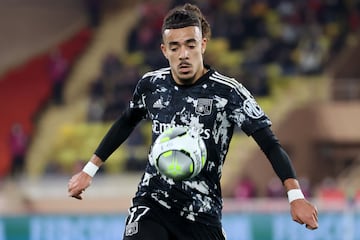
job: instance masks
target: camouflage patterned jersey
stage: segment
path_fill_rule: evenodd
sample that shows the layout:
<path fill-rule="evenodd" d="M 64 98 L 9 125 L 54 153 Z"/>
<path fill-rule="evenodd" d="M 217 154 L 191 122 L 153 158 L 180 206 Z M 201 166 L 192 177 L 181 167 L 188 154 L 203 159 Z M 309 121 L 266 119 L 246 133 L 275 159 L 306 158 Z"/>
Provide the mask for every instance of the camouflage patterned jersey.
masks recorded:
<path fill-rule="evenodd" d="M 152 199 L 168 209 L 190 220 L 210 224 L 219 225 L 221 220 L 222 200 L 220 184 L 222 169 L 235 126 L 239 126 L 248 136 L 257 130 L 271 125 L 270 121 L 248 91 L 237 80 L 225 76 L 211 69 L 193 85 L 183 86 L 176 84 L 172 77 L 170 68 L 165 68 L 148 73 L 138 82 L 130 108 L 138 108 L 146 110 L 146 118 L 152 121 L 152 132 L 153 140 L 168 127 L 176 125 L 183 125 L 199 129 L 200 133 L 206 144 L 208 158 L 202 171 L 193 179 L 180 182 L 175 182 L 160 175 L 153 166 L 148 163 L 133 202 L 142 199 Z"/>

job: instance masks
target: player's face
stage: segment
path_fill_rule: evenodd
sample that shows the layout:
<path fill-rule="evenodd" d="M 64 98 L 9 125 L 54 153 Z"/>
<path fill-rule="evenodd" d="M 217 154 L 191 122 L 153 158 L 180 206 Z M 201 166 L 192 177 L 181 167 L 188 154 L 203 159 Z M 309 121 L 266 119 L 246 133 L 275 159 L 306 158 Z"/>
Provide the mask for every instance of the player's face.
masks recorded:
<path fill-rule="evenodd" d="M 163 34 L 163 44 L 161 44 L 161 48 L 164 55 L 169 62 L 174 80 L 179 84 L 183 85 L 186 84 L 191 84 L 195 82 L 204 74 L 203 57 L 203 53 L 205 52 L 207 40 L 202 35 L 200 28 L 195 26 L 190 26 L 185 28 L 173 29 L 166 29 Z"/>

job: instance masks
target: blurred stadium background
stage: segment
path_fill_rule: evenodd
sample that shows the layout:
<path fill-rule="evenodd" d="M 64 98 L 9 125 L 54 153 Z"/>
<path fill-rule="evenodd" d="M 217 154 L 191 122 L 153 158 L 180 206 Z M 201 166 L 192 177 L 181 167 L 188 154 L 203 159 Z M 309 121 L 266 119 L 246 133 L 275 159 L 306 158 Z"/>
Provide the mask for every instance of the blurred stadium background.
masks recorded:
<path fill-rule="evenodd" d="M 0 240 L 30 239 L 34 240 L 77 239 L 120 239 L 126 210 L 135 191 L 145 163 L 150 140 L 148 122 L 141 124 L 124 145 L 115 152 L 96 176 L 83 201 L 77 201 L 67 196 L 67 180 L 85 164 L 111 123 L 126 106 L 136 82 L 143 72 L 166 65 L 159 49 L 161 19 L 169 8 L 184 1 L 156 0 L 145 1 L 103 0 L 62 1 L 46 0 L 0 0 L 0 110 Z M 320 212 L 320 229 L 311 232 L 291 221 L 284 191 L 270 165 L 253 141 L 240 132 L 236 132 L 225 164 L 222 182 L 224 197 L 224 227 L 230 240 L 262 240 L 266 239 L 287 240 L 303 239 L 350 240 L 360 239 L 360 129 L 360 70 L 358 62 L 360 55 L 360 2 L 356 0 L 207 0 L 192 1 L 200 6 L 212 26 L 213 36 L 207 50 L 206 61 L 221 71 L 234 76 L 252 92 L 273 121 L 273 129 L 292 158 L 305 194 L 316 204 Z M 25 153 L 23 162 L 15 172 L 11 171 L 14 152 L 18 154 Z M 21 147 L 22 138 L 10 137 L 15 129 L 24 129 L 24 150 Z"/>

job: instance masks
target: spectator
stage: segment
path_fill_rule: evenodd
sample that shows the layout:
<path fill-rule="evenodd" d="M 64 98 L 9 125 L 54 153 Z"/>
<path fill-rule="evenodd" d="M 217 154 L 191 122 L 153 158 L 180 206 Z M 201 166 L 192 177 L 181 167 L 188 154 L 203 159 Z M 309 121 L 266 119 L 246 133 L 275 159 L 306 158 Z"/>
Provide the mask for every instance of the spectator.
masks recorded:
<path fill-rule="evenodd" d="M 256 197 L 256 188 L 254 183 L 250 177 L 246 176 L 243 176 L 245 177 L 241 178 L 234 190 L 234 197 L 239 200 L 252 198 L 255 197 Z"/>
<path fill-rule="evenodd" d="M 312 193 L 311 184 L 308 178 L 306 177 L 301 177 L 300 176 L 299 181 L 303 189 L 303 193 L 305 197 L 309 198 L 312 197 Z"/>
<path fill-rule="evenodd" d="M 319 74 L 320 74 L 323 69 L 324 57 L 324 52 L 320 44 L 318 39 L 308 38 L 305 41 L 300 43 L 299 50 L 299 63 L 300 73 L 308 75 Z"/>
<path fill-rule="evenodd" d="M 88 110 L 88 114 L 87 118 L 89 122 L 100 122 L 103 120 L 104 110 L 104 103 L 103 99 L 99 98 L 90 98 L 89 106 Z"/>
<path fill-rule="evenodd" d="M 53 99 L 55 104 L 58 105 L 62 105 L 63 103 L 63 90 L 66 77 L 67 77 L 68 71 L 69 66 L 67 61 L 62 55 L 60 50 L 59 49 L 55 49 L 51 52 L 50 57 L 50 67 L 49 65 L 50 73 L 50 77 L 52 82 L 53 94 Z"/>
<path fill-rule="evenodd" d="M 10 172 L 12 177 L 17 177 L 23 173 L 24 166 L 28 143 L 28 138 L 26 134 L 23 129 L 22 125 L 19 123 L 14 123 L 12 126 L 9 140 L 12 159 Z"/>
<path fill-rule="evenodd" d="M 322 182 L 319 191 L 319 195 L 318 197 L 322 200 L 330 202 L 331 201 L 345 201 L 346 198 L 345 193 L 338 185 L 335 179 L 331 177 L 326 177 Z"/>
<path fill-rule="evenodd" d="M 102 14 L 102 1 L 100 0 L 85 0 L 84 2 L 87 14 L 90 27 L 94 28 L 98 27 L 101 22 Z"/>
<path fill-rule="evenodd" d="M 277 178 L 273 177 L 268 183 L 266 190 L 266 196 L 272 198 L 283 198 L 286 194 L 284 190 L 283 191 L 283 186 L 281 182 Z"/>

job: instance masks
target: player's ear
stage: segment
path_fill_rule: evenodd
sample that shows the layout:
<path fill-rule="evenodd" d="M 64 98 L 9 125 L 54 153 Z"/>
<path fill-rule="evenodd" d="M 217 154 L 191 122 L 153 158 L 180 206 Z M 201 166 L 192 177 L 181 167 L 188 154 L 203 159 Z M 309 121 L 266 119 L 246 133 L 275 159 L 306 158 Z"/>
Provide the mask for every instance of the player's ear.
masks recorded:
<path fill-rule="evenodd" d="M 165 44 L 162 43 L 160 46 L 162 52 L 165 58 L 168 59 L 167 53 L 166 52 L 166 48 Z"/>
<path fill-rule="evenodd" d="M 201 44 L 201 53 L 204 54 L 206 50 L 207 42 L 208 39 L 207 38 L 203 38 Z"/>

